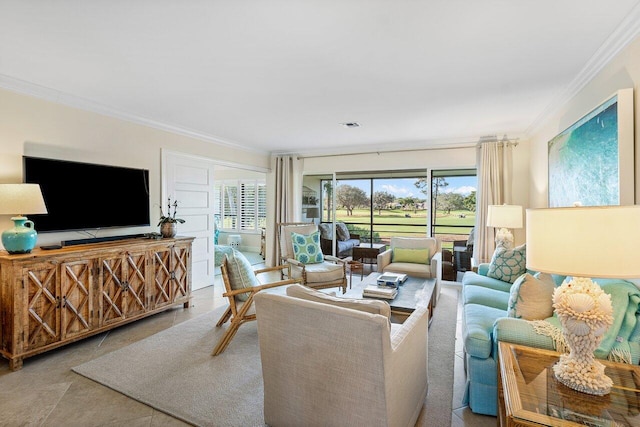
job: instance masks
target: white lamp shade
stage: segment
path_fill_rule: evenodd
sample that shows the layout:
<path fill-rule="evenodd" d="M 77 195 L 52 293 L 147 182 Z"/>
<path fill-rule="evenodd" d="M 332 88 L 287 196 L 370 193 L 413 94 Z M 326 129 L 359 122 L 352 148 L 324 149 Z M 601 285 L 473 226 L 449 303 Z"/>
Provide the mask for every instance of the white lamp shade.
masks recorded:
<path fill-rule="evenodd" d="M 594 278 L 640 278 L 640 265 L 637 247 L 640 240 L 640 206 L 627 206 L 577 207 L 540 209 L 526 209 L 526 226 L 526 261 L 528 269 L 554 274 Z"/>
<path fill-rule="evenodd" d="M 0 184 L 0 214 L 18 215 L 35 214 L 46 214 L 47 210 L 39 184 Z"/>
<path fill-rule="evenodd" d="M 523 210 L 522 206 L 516 205 L 488 205 L 487 225 L 488 227 L 507 228 L 514 229 L 523 227 Z"/>

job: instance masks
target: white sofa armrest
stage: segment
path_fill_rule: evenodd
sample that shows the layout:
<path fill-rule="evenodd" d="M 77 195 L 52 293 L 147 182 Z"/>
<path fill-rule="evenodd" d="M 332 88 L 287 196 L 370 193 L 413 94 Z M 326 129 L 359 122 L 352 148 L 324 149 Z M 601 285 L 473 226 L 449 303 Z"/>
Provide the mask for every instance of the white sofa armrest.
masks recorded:
<path fill-rule="evenodd" d="M 425 305 L 417 308 L 404 322 L 401 329 L 392 335 L 391 340 L 392 353 L 391 358 L 391 368 L 387 386 L 394 391 L 390 396 L 390 408 L 400 408 L 405 406 L 401 411 L 411 411 L 410 403 L 414 397 L 426 394 L 428 387 L 428 309 Z M 392 414 L 390 419 L 395 419 Z"/>
<path fill-rule="evenodd" d="M 383 252 L 377 255 L 377 272 L 382 273 L 385 267 L 391 263 L 392 257 L 392 249 L 388 249 Z"/>

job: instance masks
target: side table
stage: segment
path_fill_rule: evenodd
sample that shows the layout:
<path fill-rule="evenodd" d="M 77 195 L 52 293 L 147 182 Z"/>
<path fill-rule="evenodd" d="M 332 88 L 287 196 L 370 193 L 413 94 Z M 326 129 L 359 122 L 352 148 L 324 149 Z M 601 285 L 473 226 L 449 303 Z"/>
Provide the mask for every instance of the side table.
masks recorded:
<path fill-rule="evenodd" d="M 500 426 L 573 426 L 586 425 L 595 427 L 602 426 L 640 426 L 640 366 L 599 360 L 605 365 L 605 373 L 615 382 L 609 395 L 597 396 L 579 392 L 567 387 L 554 378 L 552 367 L 559 359 L 561 353 L 503 342 L 499 342 L 498 395 L 498 421 Z"/>
<path fill-rule="evenodd" d="M 386 248 L 386 244 L 370 243 L 362 243 L 358 246 L 353 247 L 352 252 L 353 259 L 362 262 L 362 263 L 375 264 L 377 263 L 377 258 L 378 254 L 382 253 Z"/>
<path fill-rule="evenodd" d="M 353 275 L 354 272 L 358 273 L 359 272 L 361 276 L 361 281 L 364 277 L 364 266 L 362 262 L 356 260 L 350 259 L 347 263 L 347 267 L 349 270 L 349 287 L 351 290 Z"/>

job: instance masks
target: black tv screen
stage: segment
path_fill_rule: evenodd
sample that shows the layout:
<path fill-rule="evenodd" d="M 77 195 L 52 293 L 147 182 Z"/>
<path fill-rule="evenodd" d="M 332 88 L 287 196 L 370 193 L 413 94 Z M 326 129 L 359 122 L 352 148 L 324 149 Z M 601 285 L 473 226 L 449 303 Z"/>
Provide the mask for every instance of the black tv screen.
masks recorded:
<path fill-rule="evenodd" d="M 148 170 L 23 156 L 24 183 L 40 183 L 48 214 L 27 215 L 35 224 L 35 229 L 39 232 L 47 232 L 73 230 L 85 230 L 118 227 L 150 226 L 150 219 Z"/>

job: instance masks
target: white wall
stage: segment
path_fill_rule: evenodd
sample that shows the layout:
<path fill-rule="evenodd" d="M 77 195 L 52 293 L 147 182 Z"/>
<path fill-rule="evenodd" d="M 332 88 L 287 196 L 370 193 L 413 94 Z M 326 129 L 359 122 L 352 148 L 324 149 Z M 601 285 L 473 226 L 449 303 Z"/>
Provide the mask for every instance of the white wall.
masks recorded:
<path fill-rule="evenodd" d="M 640 80 L 640 36 L 626 47 L 583 88 L 567 102 L 560 106 L 555 113 L 545 120 L 540 125 L 531 136 L 531 155 L 529 201 L 530 207 L 547 207 L 547 191 L 548 187 L 547 172 L 547 144 L 550 139 L 567 128 L 577 120 L 618 90 L 626 88 L 633 88 L 637 91 Z M 635 197 L 636 205 L 640 200 L 640 173 L 636 172 L 640 161 L 640 151 L 638 147 L 640 140 L 640 97 L 635 93 L 634 105 L 635 131 L 635 163 L 636 167 L 635 182 Z"/>
<path fill-rule="evenodd" d="M 227 162 L 239 163 L 266 169 L 270 168 L 270 159 L 268 155 L 204 141 L 85 111 L 5 90 L 0 89 L 0 183 L 22 183 L 22 155 L 28 155 L 121 166 L 144 168 L 150 170 L 151 214 L 151 227 L 104 230 L 100 232 L 100 236 L 157 231 L 158 211 L 161 194 L 161 182 L 160 169 L 162 148 Z M 58 243 L 62 240 L 88 237 L 75 232 L 62 233 L 39 233 L 38 245 Z M 1 215 L 0 220 L 0 231 L 12 227 L 9 215 Z M 117 188 L 114 193 L 105 197 L 113 199 L 109 204 L 113 209 L 123 208 L 117 205 Z M 81 215 L 82 200 L 79 196 L 78 204 Z"/>

